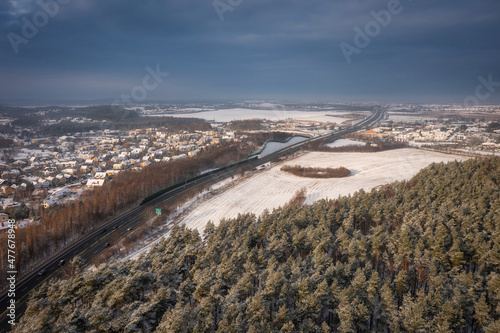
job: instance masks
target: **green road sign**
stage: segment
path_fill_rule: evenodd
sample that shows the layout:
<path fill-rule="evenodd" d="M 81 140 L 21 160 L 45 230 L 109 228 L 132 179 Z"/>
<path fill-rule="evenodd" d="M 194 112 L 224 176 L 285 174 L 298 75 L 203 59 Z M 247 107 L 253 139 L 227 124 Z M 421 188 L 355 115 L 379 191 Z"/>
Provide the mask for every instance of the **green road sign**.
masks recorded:
<path fill-rule="evenodd" d="M 159 215 L 161 215 L 161 209 L 156 208 L 158 209 L 156 209 L 156 214 Z"/>

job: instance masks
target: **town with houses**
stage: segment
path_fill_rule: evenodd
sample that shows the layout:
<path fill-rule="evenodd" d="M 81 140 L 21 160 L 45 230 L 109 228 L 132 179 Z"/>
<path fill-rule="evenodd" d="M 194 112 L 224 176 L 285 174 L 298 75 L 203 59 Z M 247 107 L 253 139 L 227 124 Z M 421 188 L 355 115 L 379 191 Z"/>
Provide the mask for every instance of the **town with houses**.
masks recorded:
<path fill-rule="evenodd" d="M 230 130 L 226 122 L 211 122 L 212 131 L 182 132 L 174 135 L 166 129 L 158 128 L 139 129 L 130 131 L 109 129 L 77 133 L 58 137 L 34 137 L 28 140 L 18 138 L 17 134 L 3 135 L 7 139 L 12 139 L 18 144 L 15 148 L 1 149 L 0 161 L 0 231 L 8 229 L 7 222 L 8 218 L 16 218 L 17 228 L 22 228 L 31 223 L 37 223 L 30 218 L 29 210 L 35 211 L 41 207 L 46 209 L 79 197 L 83 191 L 90 191 L 112 180 L 116 174 L 128 169 L 141 168 L 151 164 L 186 158 L 197 155 L 203 148 L 225 142 L 237 142 L 246 138 L 246 133 L 256 131 L 240 131 Z M 379 141 L 407 143 L 409 146 L 447 149 L 470 154 L 493 154 L 500 155 L 500 130 L 499 123 L 494 121 L 467 120 L 447 118 L 429 119 L 414 117 L 399 118 L 386 112 L 385 118 L 376 126 L 353 134 L 354 137 L 369 143 L 375 139 Z M 340 124 L 289 119 L 275 120 L 260 120 L 261 131 L 282 131 L 297 135 L 315 136 L 336 129 L 364 118 L 358 114 L 350 113 L 351 121 Z M 75 117 L 64 120 L 75 122 L 87 122 L 92 120 L 86 118 Z M 8 119 L 2 119 L 2 124 L 8 124 Z"/>
<path fill-rule="evenodd" d="M 73 136 L 62 136 L 58 138 L 39 138 L 22 142 L 22 148 L 5 151 L 0 166 L 0 204 L 1 212 L 0 230 L 7 228 L 6 218 L 22 215 L 21 212 L 41 206 L 48 208 L 68 200 L 74 200 L 84 191 L 99 187 L 112 180 L 114 175 L 128 169 L 141 168 L 154 163 L 186 158 L 197 155 L 204 148 L 210 145 L 217 145 L 224 141 L 237 141 L 246 136 L 235 137 L 235 132 L 217 130 L 193 133 L 169 134 L 165 131 L 152 128 L 150 129 L 129 131 L 105 130 L 97 132 L 79 133 Z M 17 227 L 21 228 L 34 221 L 27 219 L 17 220 Z M 27 189 L 31 189 L 29 197 L 22 195 Z"/>
<path fill-rule="evenodd" d="M 500 147 L 500 129 L 496 129 L 492 126 L 492 122 L 483 121 L 471 122 L 466 121 L 450 122 L 438 122 L 428 121 L 423 124 L 418 121 L 409 121 L 396 123 L 391 121 L 386 121 L 379 126 L 360 134 L 370 137 L 376 137 L 396 142 L 402 142 L 410 144 L 410 146 L 434 146 L 438 145 L 447 146 L 451 148 L 466 149 L 479 154 L 495 153 Z"/>

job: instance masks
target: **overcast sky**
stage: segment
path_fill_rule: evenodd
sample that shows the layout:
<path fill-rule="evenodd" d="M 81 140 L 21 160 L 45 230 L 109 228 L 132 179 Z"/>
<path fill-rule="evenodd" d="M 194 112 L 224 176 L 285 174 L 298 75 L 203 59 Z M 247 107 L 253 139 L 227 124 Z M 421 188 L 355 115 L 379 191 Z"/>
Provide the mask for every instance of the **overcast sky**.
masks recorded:
<path fill-rule="evenodd" d="M 177 100 L 190 99 L 300 100 L 430 102 L 462 102 L 468 95 L 474 95 L 481 76 L 500 83 L 500 0 L 401 0 L 399 7 L 391 0 L 218 0 L 218 12 L 211 0 L 1 0 L 0 5 L 0 102 L 41 99 L 49 101 L 115 99 L 142 85 L 148 67 L 170 73 L 155 89 L 147 90 L 147 99 Z M 376 23 L 371 13 L 386 10 L 390 6 L 393 12 L 383 25 Z M 362 31 L 369 27 L 370 40 L 368 46 L 359 36 L 356 44 L 356 26 Z M 62 2 L 54 16 L 54 6 L 49 6 L 51 16 L 42 11 L 39 3 Z M 500 102 L 500 85 L 483 102 L 489 104 Z M 32 24 L 39 25 L 36 32 L 28 27 Z"/>

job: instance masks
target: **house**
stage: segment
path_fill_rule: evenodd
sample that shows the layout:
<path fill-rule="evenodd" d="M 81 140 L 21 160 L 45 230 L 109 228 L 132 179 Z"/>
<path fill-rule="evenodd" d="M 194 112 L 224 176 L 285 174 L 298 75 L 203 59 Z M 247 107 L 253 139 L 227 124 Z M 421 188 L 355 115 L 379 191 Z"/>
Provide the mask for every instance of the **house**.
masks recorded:
<path fill-rule="evenodd" d="M 22 229 L 35 222 L 34 221 L 33 219 L 26 219 L 18 221 L 15 228 L 18 229 Z"/>
<path fill-rule="evenodd" d="M 234 139 L 235 137 L 235 132 L 226 132 L 226 134 L 221 138 L 226 139 Z"/>
<path fill-rule="evenodd" d="M 69 168 L 62 170 L 62 172 L 68 174 L 72 175 L 76 174 L 77 170 L 72 168 Z"/>
<path fill-rule="evenodd" d="M 108 177 L 112 177 L 116 172 L 115 170 L 107 170 L 106 173 Z"/>
<path fill-rule="evenodd" d="M 13 190 L 12 187 L 5 185 L 0 188 L 1 189 L 1 193 L 9 196 L 10 194 L 11 196 L 14 192 L 14 188 Z"/>
<path fill-rule="evenodd" d="M 8 232 L 6 231 L 10 228 L 10 224 L 7 222 L 0 222 L 0 232 Z"/>
<path fill-rule="evenodd" d="M 172 160 L 176 160 L 180 159 L 187 158 L 187 155 L 185 154 L 179 154 L 181 155 L 172 156 Z"/>
<path fill-rule="evenodd" d="M 13 169 L 12 170 L 4 171 L 1 175 L 2 178 L 7 179 L 13 179 L 20 175 L 20 174 L 19 170 Z"/>
<path fill-rule="evenodd" d="M 44 179 L 40 178 L 37 183 L 37 185 L 35 185 L 35 188 L 43 188 L 47 189 L 48 188 L 52 185 L 47 179 Z M 38 184 L 38 187 L 37 186 Z"/>
<path fill-rule="evenodd" d="M 135 149 L 132 149 L 131 154 L 132 155 L 136 156 L 141 154 L 142 153 L 142 149 L 137 148 L 133 148 Z"/>
<path fill-rule="evenodd" d="M 3 209 L 4 211 L 9 210 L 9 209 L 13 211 L 16 208 L 20 206 L 20 203 L 12 200 L 11 198 L 7 199 L 4 199 L 0 200 L 0 205 Z"/>
<path fill-rule="evenodd" d="M 105 179 L 89 179 L 87 182 L 86 186 L 89 188 L 100 187 L 104 185 L 105 181 Z"/>
<path fill-rule="evenodd" d="M 53 198 L 49 198 L 45 199 L 42 203 L 42 206 L 47 209 L 48 208 L 56 204 L 57 203 L 57 199 Z"/>
<path fill-rule="evenodd" d="M 56 191 L 51 195 L 54 197 L 60 198 L 68 196 L 72 193 L 71 192 L 68 188 L 63 188 L 61 189 Z"/>
<path fill-rule="evenodd" d="M 78 164 L 77 161 L 59 161 L 61 162 L 57 162 L 56 164 L 60 169 L 67 168 L 75 168 L 77 165 Z"/>
<path fill-rule="evenodd" d="M 9 215 L 5 213 L 0 213 L 0 223 L 7 222 L 9 219 Z"/>
<path fill-rule="evenodd" d="M 46 179 L 49 183 L 50 181 L 50 184 L 54 185 L 56 181 L 55 182 L 55 177 L 51 176 L 47 176 L 49 177 L 46 177 Z"/>
<path fill-rule="evenodd" d="M 60 184 L 65 184 L 66 182 L 66 178 L 61 174 L 57 174 L 55 178 L 57 183 Z"/>
<path fill-rule="evenodd" d="M 94 176 L 95 179 L 103 179 L 107 180 L 108 176 L 109 175 L 105 172 L 96 172 Z"/>

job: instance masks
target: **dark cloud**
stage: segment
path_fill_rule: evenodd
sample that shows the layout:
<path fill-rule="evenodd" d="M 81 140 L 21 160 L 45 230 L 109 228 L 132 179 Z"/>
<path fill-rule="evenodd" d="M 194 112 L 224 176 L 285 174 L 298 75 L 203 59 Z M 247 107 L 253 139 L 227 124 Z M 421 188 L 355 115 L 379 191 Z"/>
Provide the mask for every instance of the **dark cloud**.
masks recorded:
<path fill-rule="evenodd" d="M 345 42 L 354 45 L 355 27 L 363 28 L 373 19 L 371 12 L 386 9 L 390 1 L 334 0 L 244 0 L 231 11 L 226 12 L 222 23 L 211 1 L 160 0 L 68 0 L 27 44 L 19 44 L 19 53 L 15 53 L 7 37 L 10 32 L 22 36 L 22 18 L 33 22 L 33 16 L 42 9 L 36 0 L 8 0 L 0 2 L 0 99 L 44 98 L 53 100 L 113 98 L 141 83 L 146 66 L 159 66 L 172 75 L 147 97 L 160 99 L 277 98 L 363 99 L 376 97 L 387 100 L 439 101 L 452 100 L 458 102 L 474 91 L 478 76 L 491 74 L 500 82 L 500 69 L 498 65 L 500 42 L 499 2 L 495 0 L 468 1 L 464 0 L 401 0 L 402 9 L 359 54 L 353 54 L 351 64 L 347 63 L 339 44 Z M 497 103 L 500 90 L 489 101 Z M 43 4 L 63 0 L 42 0 Z"/>

